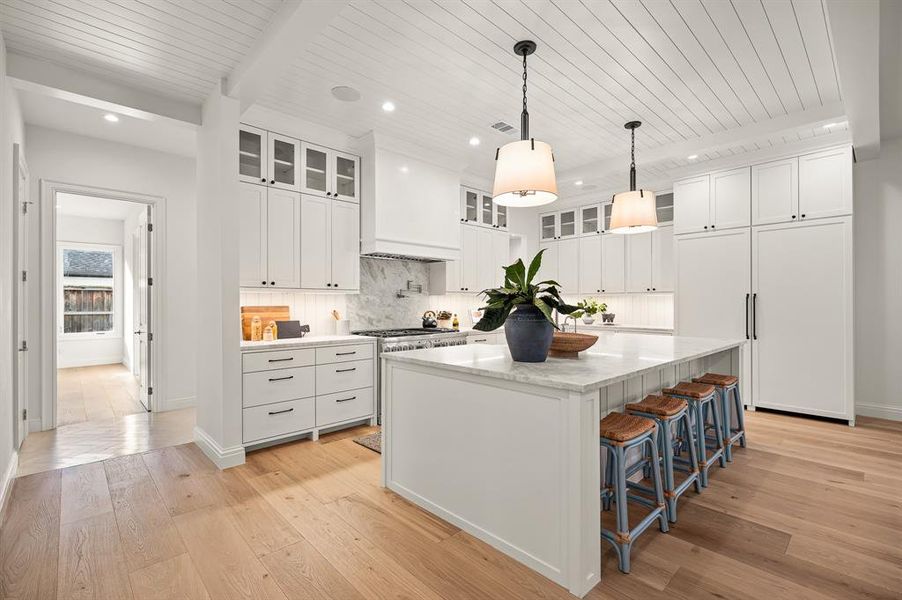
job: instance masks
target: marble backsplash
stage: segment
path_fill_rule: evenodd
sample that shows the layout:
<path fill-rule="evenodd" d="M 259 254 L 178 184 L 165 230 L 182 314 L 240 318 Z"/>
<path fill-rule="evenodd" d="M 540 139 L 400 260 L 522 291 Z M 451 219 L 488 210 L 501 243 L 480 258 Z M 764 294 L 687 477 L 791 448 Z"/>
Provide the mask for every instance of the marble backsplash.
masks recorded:
<path fill-rule="evenodd" d="M 421 315 L 426 311 L 431 309 L 428 293 L 429 267 L 428 263 L 413 261 L 379 259 L 363 257 L 361 261 L 360 276 L 360 294 L 347 296 L 347 310 L 353 329 L 372 329 L 417 327 L 421 325 Z M 409 282 L 414 286 L 422 286 L 422 293 L 406 293 L 402 298 L 397 297 L 399 290 L 406 290 Z"/>

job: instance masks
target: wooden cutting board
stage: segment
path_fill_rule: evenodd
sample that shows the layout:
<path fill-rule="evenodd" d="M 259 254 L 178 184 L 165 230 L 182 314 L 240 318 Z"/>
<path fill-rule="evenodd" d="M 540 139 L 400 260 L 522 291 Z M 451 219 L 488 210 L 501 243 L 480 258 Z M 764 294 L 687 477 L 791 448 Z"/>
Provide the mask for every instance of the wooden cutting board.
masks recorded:
<path fill-rule="evenodd" d="M 290 319 L 290 315 L 289 306 L 241 306 L 241 316 L 242 338 L 245 340 L 250 340 L 251 330 L 251 322 L 254 316 L 260 317 L 264 327 L 271 321 L 285 321 Z"/>

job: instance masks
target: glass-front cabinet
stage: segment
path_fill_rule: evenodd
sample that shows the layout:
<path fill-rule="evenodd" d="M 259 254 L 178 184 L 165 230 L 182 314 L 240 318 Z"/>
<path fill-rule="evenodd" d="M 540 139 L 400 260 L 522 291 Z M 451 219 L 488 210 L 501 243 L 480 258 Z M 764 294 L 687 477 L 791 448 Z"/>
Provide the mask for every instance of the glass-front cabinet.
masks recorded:
<path fill-rule="evenodd" d="M 501 229 L 505 229 L 506 231 L 508 225 L 507 220 L 507 207 L 505 206 L 495 204 L 495 227 Z"/>
<path fill-rule="evenodd" d="M 507 229 L 507 207 L 495 204 L 490 193 L 467 187 L 461 187 L 461 222 L 499 229 Z"/>
<path fill-rule="evenodd" d="M 359 168 L 359 157 L 320 146 L 304 142 L 302 146 L 302 182 L 301 191 L 308 194 L 333 198 L 348 201 L 359 202 L 360 187 Z"/>
<path fill-rule="evenodd" d="M 465 223 L 478 223 L 480 210 L 479 201 L 480 194 L 475 190 L 465 188 L 461 188 L 461 221 Z"/>
<path fill-rule="evenodd" d="M 295 191 L 300 191 L 300 167 L 299 163 L 300 149 L 300 144 L 298 140 L 268 132 L 269 184 L 275 187 Z"/>
<path fill-rule="evenodd" d="M 610 224 L 612 213 L 612 209 L 613 203 L 609 203 L 603 204 L 602 208 L 603 210 L 603 227 L 602 232 L 606 232 L 610 230 Z"/>
<path fill-rule="evenodd" d="M 571 210 L 561 211 L 559 214 L 559 232 L 558 237 L 562 239 L 577 236 L 577 225 L 576 221 L 577 217 L 577 212 L 576 208 Z"/>
<path fill-rule="evenodd" d="M 332 196 L 342 200 L 359 202 L 359 158 L 353 155 L 335 151 L 334 154 L 334 187 L 332 191 Z"/>
<path fill-rule="evenodd" d="M 591 205 L 580 207 L 580 218 L 579 235 L 592 235 L 601 233 L 601 214 L 600 205 L 595 204 Z"/>
<path fill-rule="evenodd" d="M 658 223 L 673 223 L 674 209 L 673 192 L 666 192 L 668 193 L 656 194 L 656 210 Z"/>
<path fill-rule="evenodd" d="M 252 127 L 242 126 L 239 132 L 239 180 L 251 183 L 262 184 L 268 182 L 266 169 L 267 163 L 266 155 L 267 145 L 267 132 Z"/>
<path fill-rule="evenodd" d="M 328 193 L 331 197 L 331 191 L 329 188 L 329 150 L 325 148 L 306 143 L 302 145 L 303 184 L 302 191 L 309 194 L 322 196 Z"/>
<path fill-rule="evenodd" d="M 485 226 L 494 227 L 495 223 L 495 206 L 491 195 L 484 192 L 480 194 L 480 224 Z"/>
<path fill-rule="evenodd" d="M 292 191 L 300 191 L 300 140 L 245 125 L 241 125 L 239 132 L 239 180 L 260 185 L 265 185 Z"/>
<path fill-rule="evenodd" d="M 558 213 L 548 213 L 540 215 L 540 241 L 547 241 L 557 239 L 558 233 Z"/>

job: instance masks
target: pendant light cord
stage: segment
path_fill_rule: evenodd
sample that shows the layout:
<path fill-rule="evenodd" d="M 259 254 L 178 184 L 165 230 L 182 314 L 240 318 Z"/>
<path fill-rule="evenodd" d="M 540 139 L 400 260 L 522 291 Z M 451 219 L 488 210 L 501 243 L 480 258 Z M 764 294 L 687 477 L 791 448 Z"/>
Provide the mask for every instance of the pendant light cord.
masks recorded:
<path fill-rule="evenodd" d="M 527 107 L 527 52 L 524 48 L 523 55 L 523 73 L 522 77 L 523 83 L 522 87 L 523 97 L 523 101 L 521 117 L 521 140 L 529 139 L 529 119 Z"/>
<path fill-rule="evenodd" d="M 635 156 L 635 128 L 631 128 L 631 154 L 630 177 L 630 191 L 635 191 L 636 187 L 636 179 Z"/>

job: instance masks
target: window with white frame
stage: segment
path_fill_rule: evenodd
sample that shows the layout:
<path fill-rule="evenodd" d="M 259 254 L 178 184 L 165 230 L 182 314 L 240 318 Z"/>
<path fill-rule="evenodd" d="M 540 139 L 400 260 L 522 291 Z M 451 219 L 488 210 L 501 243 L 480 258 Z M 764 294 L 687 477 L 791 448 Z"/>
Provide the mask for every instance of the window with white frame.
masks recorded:
<path fill-rule="evenodd" d="M 58 246 L 58 326 L 60 336 L 69 338 L 107 336 L 116 337 L 121 336 L 121 247 L 116 245 L 91 244 L 60 242 Z"/>

